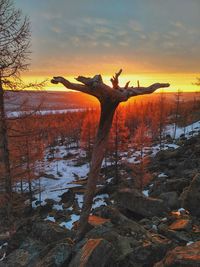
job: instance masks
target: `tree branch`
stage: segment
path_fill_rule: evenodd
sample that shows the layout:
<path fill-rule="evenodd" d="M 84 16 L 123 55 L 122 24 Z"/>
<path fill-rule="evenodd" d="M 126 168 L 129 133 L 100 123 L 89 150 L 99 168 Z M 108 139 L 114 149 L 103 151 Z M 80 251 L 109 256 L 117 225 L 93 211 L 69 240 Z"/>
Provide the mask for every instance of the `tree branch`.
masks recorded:
<path fill-rule="evenodd" d="M 113 88 L 114 89 L 118 89 L 119 87 L 119 80 L 118 79 L 121 73 L 122 73 L 122 69 L 120 69 L 119 72 L 116 73 L 115 76 L 112 77 L 110 81 L 112 82 Z"/>
<path fill-rule="evenodd" d="M 52 78 L 51 83 L 56 84 L 60 83 L 64 85 L 67 89 L 69 89 L 81 92 L 94 96 L 98 98 L 99 96 L 99 95 L 96 90 L 94 90 L 93 86 L 94 80 L 93 83 L 91 78 L 86 78 L 82 76 L 79 76 L 76 80 L 83 83 L 84 85 L 79 84 L 75 83 L 73 83 L 69 81 L 62 77 L 53 77 L 53 80 Z"/>
<path fill-rule="evenodd" d="M 170 84 L 168 83 L 156 83 L 154 84 L 153 84 L 148 87 L 128 87 L 125 92 L 125 94 L 126 94 L 128 98 L 139 95 L 150 94 L 157 90 L 157 89 L 161 88 L 165 88 L 170 86 Z"/>

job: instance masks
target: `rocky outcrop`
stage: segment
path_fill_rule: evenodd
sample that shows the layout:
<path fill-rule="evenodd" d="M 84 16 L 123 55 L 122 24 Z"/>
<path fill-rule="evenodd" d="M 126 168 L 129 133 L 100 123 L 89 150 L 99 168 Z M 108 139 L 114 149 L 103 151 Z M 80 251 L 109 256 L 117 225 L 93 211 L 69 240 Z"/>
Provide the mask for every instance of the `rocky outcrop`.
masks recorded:
<path fill-rule="evenodd" d="M 21 245 L 18 249 L 15 250 L 7 256 L 4 262 L 0 263 L 0 267 L 23 267 L 27 266 L 31 267 L 35 267 L 40 258 L 42 251 L 45 247 L 43 243 L 37 240 L 31 239 L 32 238 L 27 238 Z"/>
<path fill-rule="evenodd" d="M 177 247 L 174 249 L 168 252 L 163 260 L 154 265 L 154 267 L 196 267 L 200 267 L 200 241 L 187 246 L 181 247 Z"/>
<path fill-rule="evenodd" d="M 61 240 L 65 238 L 72 238 L 73 236 L 73 232 L 65 228 L 65 229 L 61 227 L 55 223 L 49 222 L 40 221 L 38 222 L 34 222 L 32 228 L 31 236 L 34 238 L 36 238 L 47 244 Z"/>
<path fill-rule="evenodd" d="M 68 266 L 68 264 L 71 259 L 71 255 L 72 249 L 67 240 L 62 240 L 64 241 L 60 242 L 53 247 L 49 252 L 42 257 L 42 261 L 41 259 L 37 264 L 37 267 L 59 267 L 64 266 L 62 265 Z"/>
<path fill-rule="evenodd" d="M 69 267 L 75 267 L 79 266 L 84 267 L 101 267 L 112 266 L 113 247 L 112 247 L 111 243 L 103 239 L 89 239 L 75 256 L 69 265 Z"/>
<path fill-rule="evenodd" d="M 161 216 L 165 214 L 169 210 L 163 200 L 154 198 L 146 197 L 138 191 L 133 189 L 125 188 L 120 190 L 119 189 L 117 196 L 117 200 L 120 208 L 131 211 L 132 212 L 138 215 L 149 218 L 150 217 L 157 216 Z"/>
<path fill-rule="evenodd" d="M 180 201 L 179 201 L 177 192 L 173 191 L 171 192 L 161 193 L 159 196 L 159 198 L 163 200 L 166 206 L 170 208 L 172 211 L 172 209 L 176 209 L 180 207 Z"/>
<path fill-rule="evenodd" d="M 200 217 L 200 209 L 197 207 L 199 207 L 200 199 L 200 173 L 199 173 L 195 175 L 188 188 L 185 189 L 180 198 L 182 203 L 182 207 L 183 207 L 191 212 L 190 213 L 194 216 L 196 216 Z"/>

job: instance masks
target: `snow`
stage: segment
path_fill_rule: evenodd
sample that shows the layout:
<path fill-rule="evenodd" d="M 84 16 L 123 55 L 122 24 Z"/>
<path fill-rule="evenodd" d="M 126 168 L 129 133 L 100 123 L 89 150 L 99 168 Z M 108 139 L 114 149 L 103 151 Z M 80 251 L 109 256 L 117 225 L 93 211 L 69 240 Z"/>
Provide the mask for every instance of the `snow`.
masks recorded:
<path fill-rule="evenodd" d="M 187 211 L 183 208 L 179 208 L 178 211 L 180 212 L 184 212 Z"/>
<path fill-rule="evenodd" d="M 142 192 L 147 198 L 149 195 L 149 190 L 143 190 Z"/>
<path fill-rule="evenodd" d="M 175 137 L 176 139 L 180 137 L 183 134 L 185 134 L 186 137 L 190 137 L 192 131 L 194 131 L 193 135 L 196 135 L 200 130 L 200 121 L 196 121 L 198 122 L 195 122 L 185 127 L 177 127 L 176 131 L 176 135 Z M 166 127 L 166 134 L 168 134 L 172 137 L 174 136 L 175 126 L 175 124 L 171 124 Z"/>
<path fill-rule="evenodd" d="M 82 108 L 75 108 L 73 109 L 69 109 L 53 110 L 43 110 L 37 111 L 33 110 L 25 111 L 7 111 L 6 114 L 8 118 L 21 117 L 27 115 L 45 115 L 56 114 L 60 114 L 67 113 L 84 111 L 86 109 Z"/>
<path fill-rule="evenodd" d="M 160 173 L 158 176 L 158 178 L 167 178 L 168 176 L 164 173 Z"/>
<path fill-rule="evenodd" d="M 114 178 L 113 177 L 106 180 L 107 183 L 113 182 L 112 181 Z"/>
<path fill-rule="evenodd" d="M 48 221 L 55 222 L 56 221 L 54 217 L 52 216 L 48 216 L 43 220 Z"/>
<path fill-rule="evenodd" d="M 89 164 L 85 164 L 81 166 L 74 166 L 75 163 L 73 159 L 64 160 L 59 158 L 60 159 L 56 158 L 54 160 L 48 161 L 47 156 L 46 156 L 43 173 L 51 175 L 55 176 L 54 177 L 53 179 L 42 177 L 40 179 L 40 186 L 42 191 L 41 194 L 41 201 L 43 201 L 48 198 L 48 199 L 52 199 L 56 201 L 60 201 L 60 195 L 68 191 L 69 188 L 80 187 L 81 185 L 72 183 L 74 182 L 74 174 L 79 175 L 77 176 L 81 178 L 79 179 L 85 178 L 89 170 L 88 165 Z M 66 148 L 63 146 L 59 147 L 61 148 L 57 147 L 58 153 L 57 151 L 58 155 L 62 155 L 64 152 L 66 155 Z M 75 153 L 74 150 L 75 150 L 77 154 L 80 150 L 80 153 L 82 150 L 72 149 L 68 151 L 74 153 Z M 38 199 L 40 198 L 39 193 L 34 195 Z M 57 165 L 58 167 L 58 172 L 62 175 L 60 176 L 58 175 L 57 170 Z M 39 183 L 38 179 L 36 182 Z M 46 154 L 48 154 L 48 149 Z"/>
<path fill-rule="evenodd" d="M 186 245 L 188 246 L 194 243 L 193 241 L 189 241 L 189 243 L 188 241 Z"/>
<path fill-rule="evenodd" d="M 54 204 L 52 208 L 53 209 L 59 211 L 59 210 L 63 210 L 63 206 L 58 204 Z"/>
<path fill-rule="evenodd" d="M 107 194 L 103 194 L 99 195 L 94 198 L 92 207 L 93 209 L 97 208 L 101 206 L 106 206 L 107 204 L 105 201 L 106 198 L 109 198 L 109 195 Z"/>
<path fill-rule="evenodd" d="M 70 221 L 60 223 L 59 225 L 62 227 L 64 227 L 70 230 L 72 229 L 73 225 L 73 223 L 79 220 L 80 216 L 80 215 L 73 214 L 72 216 L 71 214 L 71 218 Z"/>
<path fill-rule="evenodd" d="M 82 209 L 83 201 L 83 194 L 76 194 L 75 198 L 77 201 L 80 209 L 81 207 Z"/>
<path fill-rule="evenodd" d="M 98 195 L 94 197 L 93 202 L 92 208 L 94 209 L 103 205 L 105 206 L 107 205 L 105 201 L 106 198 L 109 198 L 109 195 L 107 194 L 100 194 L 102 195 Z M 83 202 L 83 194 L 76 194 L 75 199 L 76 197 L 77 203 L 78 201 L 79 208 L 82 208 Z"/>

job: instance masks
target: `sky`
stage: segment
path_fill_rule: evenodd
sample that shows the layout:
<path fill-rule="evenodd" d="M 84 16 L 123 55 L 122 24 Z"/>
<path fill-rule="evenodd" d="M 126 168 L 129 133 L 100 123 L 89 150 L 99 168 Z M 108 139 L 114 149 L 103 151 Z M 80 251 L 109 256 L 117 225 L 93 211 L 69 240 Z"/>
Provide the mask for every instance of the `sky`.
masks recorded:
<path fill-rule="evenodd" d="M 154 82 L 169 82 L 172 90 L 199 90 L 200 88 L 192 84 L 200 74 L 200 0 L 56 0 L 14 0 L 15 6 L 31 19 L 32 45 L 31 64 L 28 72 L 23 75 L 28 80 L 50 78 L 54 76 L 63 76 L 70 79 L 79 75 L 90 76 L 97 74 L 102 74 L 105 81 L 109 83 L 109 78 L 122 67 L 123 73 L 121 80 L 122 85 L 129 79 L 132 85 L 136 85 L 136 81 L 140 79 L 140 83 L 145 86 Z M 58 86 L 52 85 L 51 89 L 61 88 Z"/>

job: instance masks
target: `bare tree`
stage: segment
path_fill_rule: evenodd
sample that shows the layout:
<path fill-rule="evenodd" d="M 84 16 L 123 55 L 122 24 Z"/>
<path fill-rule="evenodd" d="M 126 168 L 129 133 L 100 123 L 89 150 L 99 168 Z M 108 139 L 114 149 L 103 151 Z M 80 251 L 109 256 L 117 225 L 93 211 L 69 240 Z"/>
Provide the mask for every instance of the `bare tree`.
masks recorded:
<path fill-rule="evenodd" d="M 7 133 L 6 118 L 4 102 L 4 97 L 5 89 L 10 88 L 16 87 L 21 82 L 19 77 L 20 71 L 21 71 L 27 68 L 26 60 L 29 54 L 30 32 L 30 28 L 29 21 L 27 17 L 23 17 L 20 10 L 15 9 L 12 0 L 1 0 L 0 3 L 0 140 L 1 158 L 5 184 L 5 190 L 8 195 L 11 196 L 12 187 L 11 184 L 11 179 L 9 157 L 8 142 Z"/>
<path fill-rule="evenodd" d="M 66 88 L 82 92 L 91 95 L 95 97 L 99 100 L 101 107 L 101 112 L 99 124 L 95 144 L 94 144 L 91 162 L 91 168 L 89 173 L 87 185 L 86 190 L 84 197 L 84 201 L 79 223 L 79 228 L 77 232 L 77 240 L 83 237 L 87 229 L 88 218 L 91 210 L 93 199 L 100 170 L 102 162 L 104 157 L 107 144 L 108 140 L 109 133 L 112 123 L 113 118 L 115 111 L 118 106 L 120 102 L 125 102 L 130 98 L 139 95 L 148 94 L 153 93 L 156 89 L 169 86 L 169 83 L 157 83 L 153 84 L 148 87 L 129 87 L 129 82 L 126 83 L 125 87 L 120 87 L 118 79 L 122 71 L 121 70 L 113 76 L 111 80 L 113 86 L 111 87 L 103 83 L 101 75 L 96 75 L 92 78 L 83 77 L 82 75 L 75 79 L 82 84 L 72 83 L 64 78 L 62 77 L 54 77 L 51 82 L 55 84 L 62 83 Z"/>
<path fill-rule="evenodd" d="M 180 105 L 182 93 L 183 92 L 179 89 L 175 95 L 175 111 L 174 126 L 174 133 L 173 137 L 174 141 L 176 139 L 176 135 L 177 127 L 180 115 Z"/>

